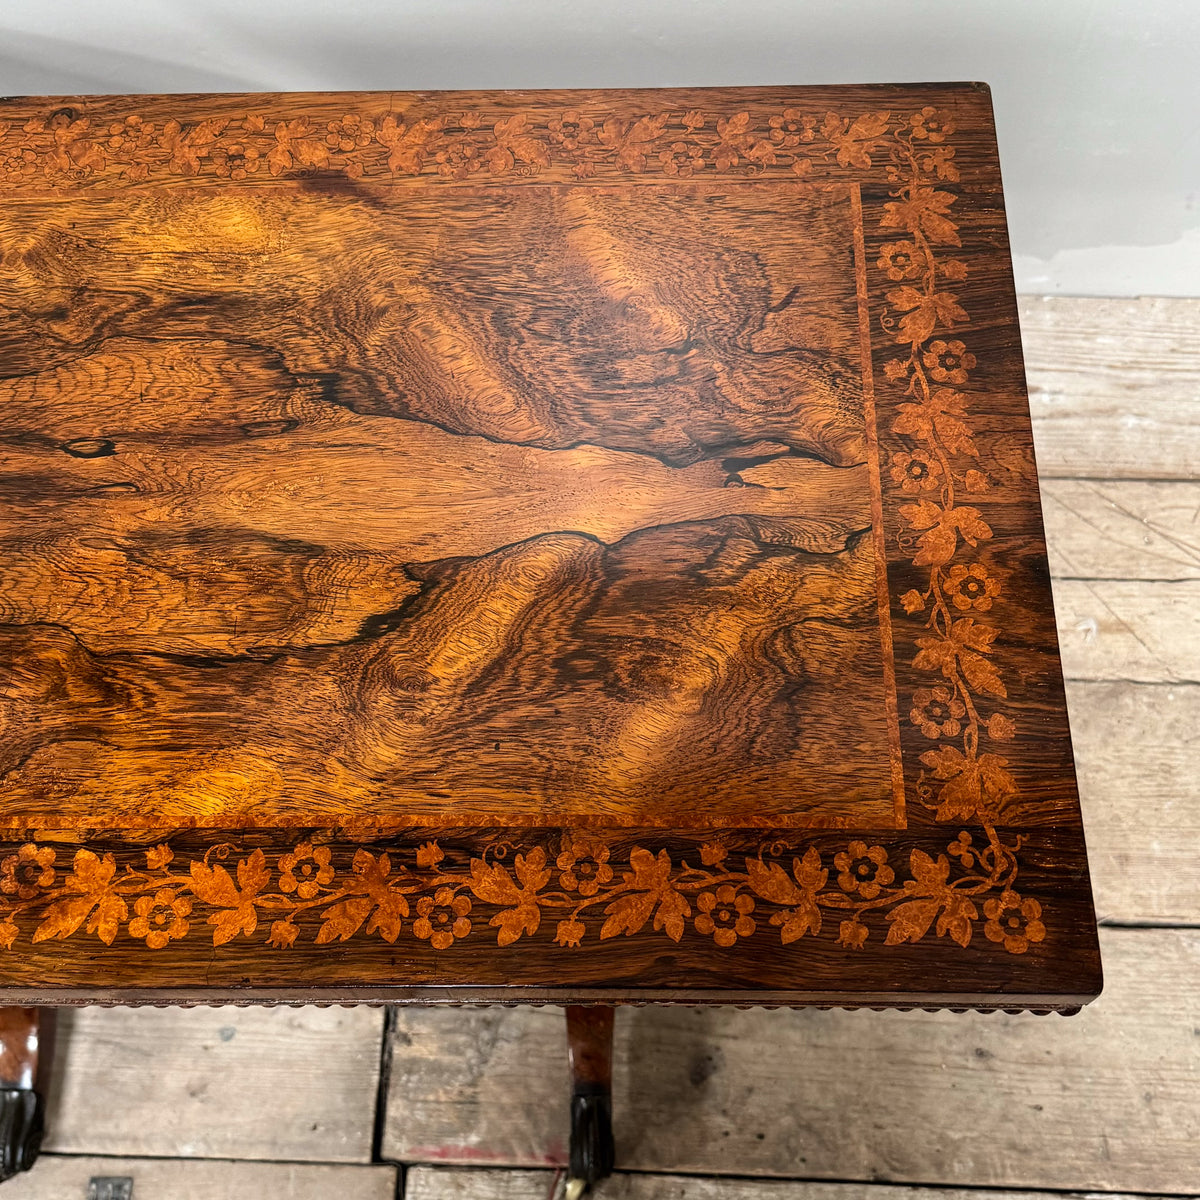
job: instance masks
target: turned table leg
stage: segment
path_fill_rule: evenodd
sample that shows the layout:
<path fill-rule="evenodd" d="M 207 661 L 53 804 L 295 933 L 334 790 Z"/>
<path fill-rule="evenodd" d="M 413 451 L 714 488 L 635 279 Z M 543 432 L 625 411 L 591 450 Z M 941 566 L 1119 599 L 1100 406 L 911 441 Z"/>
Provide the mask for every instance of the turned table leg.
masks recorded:
<path fill-rule="evenodd" d="M 0 1182 L 32 1167 L 38 1155 L 43 1135 L 46 1086 L 48 1082 L 53 1030 L 53 1009 L 0 1007 Z"/>
<path fill-rule="evenodd" d="M 566 1010 L 570 1067 L 572 1080 L 570 1150 L 570 1170 L 571 1186 L 568 1195 L 580 1196 L 589 1186 L 611 1174 L 615 1155 L 612 1131 L 612 1105 L 611 1094 L 614 1011 L 612 1007 L 569 1006 Z"/>

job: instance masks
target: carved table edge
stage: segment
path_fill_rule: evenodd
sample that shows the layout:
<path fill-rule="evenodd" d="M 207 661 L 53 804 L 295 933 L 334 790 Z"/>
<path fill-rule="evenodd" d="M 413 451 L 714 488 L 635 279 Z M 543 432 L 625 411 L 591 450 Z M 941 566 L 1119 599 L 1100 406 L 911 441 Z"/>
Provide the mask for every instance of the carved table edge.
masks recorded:
<path fill-rule="evenodd" d="M 90 992 L 21 988 L 0 991 L 0 1004 L 54 1007 L 148 1007 L 161 1008 L 242 1007 L 399 1007 L 500 1008 L 562 1006 L 645 1007 L 733 1007 L 741 1010 L 760 1009 L 927 1012 L 994 1013 L 1072 1016 L 1097 998 L 1097 994 L 1062 996 L 999 995 L 993 998 L 930 994 L 894 996 L 865 995 L 861 1000 L 848 1000 L 843 996 L 815 993 L 798 997 L 795 993 L 704 990 L 648 990 L 633 998 L 626 992 L 599 989 L 586 992 L 537 989 L 473 988 L 468 999 L 447 988 L 397 988 L 393 993 L 374 988 L 359 995 L 348 989 L 278 989 L 262 993 L 210 990 L 200 994 L 162 989 L 131 992 Z"/>

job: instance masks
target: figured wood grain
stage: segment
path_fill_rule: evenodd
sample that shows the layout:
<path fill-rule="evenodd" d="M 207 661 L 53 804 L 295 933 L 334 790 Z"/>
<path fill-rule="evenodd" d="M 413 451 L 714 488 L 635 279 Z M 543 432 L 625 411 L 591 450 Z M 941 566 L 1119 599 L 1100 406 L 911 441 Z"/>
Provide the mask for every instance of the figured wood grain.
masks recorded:
<path fill-rule="evenodd" d="M 1193 480 L 1200 476 L 1200 354 L 1197 348 L 1197 300 L 1180 298 L 1088 299 L 1056 297 L 1024 297 L 1020 304 L 1021 327 L 1027 339 L 1025 359 L 1041 476 L 1071 478 Z"/>
<path fill-rule="evenodd" d="M 620 1173 L 596 1188 L 597 1200 L 1052 1200 L 1134 1200 L 1133 1194 L 1093 1193 L 906 1187 L 902 1186 L 725 1179 Z M 551 1171 L 418 1167 L 406 1172 L 406 1200 L 528 1200 L 532 1197 L 554 1200 L 555 1174 Z M 1168 1200 L 1164 1197 L 1150 1197 L 1146 1200 Z"/>
<path fill-rule="evenodd" d="M 131 821 L 151 793 L 162 819 L 294 824 L 398 809 L 409 820 L 548 821 L 600 813 L 671 826 L 704 812 L 726 824 L 803 811 L 814 823 L 887 823 L 893 807 L 871 528 L 854 276 L 842 266 L 854 239 L 848 194 L 784 186 L 729 192 L 683 183 L 648 206 L 626 193 L 554 189 L 407 198 L 402 206 L 320 193 L 179 195 L 150 202 L 136 192 L 87 207 L 41 202 L 19 218 L 37 230 L 27 261 L 54 240 L 56 275 L 95 277 L 92 337 L 76 353 L 52 342 L 0 391 L 15 520 L 3 529 L 8 661 L 46 665 L 13 681 L 28 703 L 11 714 L 5 816 L 25 823 L 56 815 Z M 54 703 L 44 688 L 64 668 L 109 700 Z M 240 727 L 224 737 L 207 712 L 230 687 L 239 693 Z M 856 731 L 840 738 L 835 687 L 860 697 Z M 205 297 L 181 304 L 202 267 Z M 794 305 L 798 267 L 812 283 Z"/>
<path fill-rule="evenodd" d="M 938 1183 L 953 1186 L 1197 1193 L 1194 1146 L 1200 1130 L 1193 1078 L 1200 1065 L 1200 1039 L 1195 1032 L 1194 990 L 1200 983 L 1200 932 L 1101 930 L 1107 978 L 1105 995 L 1073 1019 L 990 1015 L 638 1009 L 618 1013 L 614 1094 L 618 1154 L 627 1170 Z M 409 1010 L 398 1015 L 393 1097 L 384 1143 L 387 1155 L 431 1163 L 534 1165 L 561 1160 L 566 1127 L 559 1101 L 566 1083 L 561 1012 L 522 1009 L 504 1013 Z"/>
<path fill-rule="evenodd" d="M 50 1097 L 45 1147 L 48 1152 L 163 1157 L 231 1158 L 309 1162 L 370 1162 L 383 1013 L 376 1009 L 84 1009 L 62 1013 Z"/>
<path fill-rule="evenodd" d="M 334 1195 L 348 1200 L 393 1200 L 397 1193 L 397 1168 L 393 1166 L 347 1166 L 217 1161 L 188 1161 L 100 1156 L 70 1156 L 42 1155 L 32 1173 L 16 1177 L 7 1183 L 5 1196 L 14 1200 L 80 1200 L 88 1195 L 91 1178 L 127 1178 L 133 1180 L 133 1196 L 139 1200 L 243 1200 L 327 1200 Z M 103 1134 L 97 1131 L 97 1149 L 102 1148 Z"/>

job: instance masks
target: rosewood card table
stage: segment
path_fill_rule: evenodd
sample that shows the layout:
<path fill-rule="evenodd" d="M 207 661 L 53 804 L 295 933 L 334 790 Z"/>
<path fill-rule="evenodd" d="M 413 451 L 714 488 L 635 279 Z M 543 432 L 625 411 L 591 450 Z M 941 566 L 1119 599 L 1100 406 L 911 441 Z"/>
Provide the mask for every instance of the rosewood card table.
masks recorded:
<path fill-rule="evenodd" d="M 979 84 L 892 87 L 24 98 L 0 101 L 0 822 L 0 1000 L 7 1004 L 2 1133 L 10 1173 L 36 1154 L 40 1106 L 32 1074 L 40 1006 L 91 1003 L 563 1003 L 571 1007 L 575 1175 L 594 1179 L 611 1163 L 606 1087 L 613 1004 L 654 1002 L 1070 1011 L 1097 995 L 1102 982 L 1056 640 L 989 93 Z"/>

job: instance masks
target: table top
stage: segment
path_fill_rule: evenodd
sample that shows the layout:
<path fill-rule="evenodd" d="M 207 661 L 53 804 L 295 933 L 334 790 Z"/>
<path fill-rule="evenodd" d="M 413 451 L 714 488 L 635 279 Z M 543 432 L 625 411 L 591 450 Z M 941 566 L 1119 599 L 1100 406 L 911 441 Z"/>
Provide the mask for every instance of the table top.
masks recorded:
<path fill-rule="evenodd" d="M 1055 632 L 990 101 L 982 84 L 938 86 L 28 98 L 0 101 L 0 555 L 0 997 L 16 1001 L 657 1001 L 1071 1009 L 1100 991 L 1100 966 Z"/>

